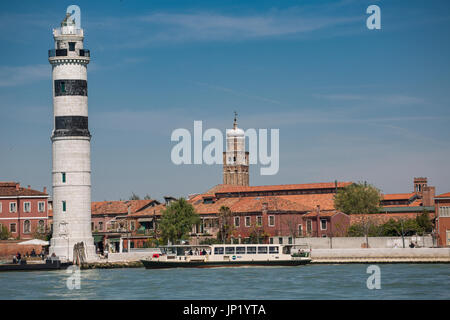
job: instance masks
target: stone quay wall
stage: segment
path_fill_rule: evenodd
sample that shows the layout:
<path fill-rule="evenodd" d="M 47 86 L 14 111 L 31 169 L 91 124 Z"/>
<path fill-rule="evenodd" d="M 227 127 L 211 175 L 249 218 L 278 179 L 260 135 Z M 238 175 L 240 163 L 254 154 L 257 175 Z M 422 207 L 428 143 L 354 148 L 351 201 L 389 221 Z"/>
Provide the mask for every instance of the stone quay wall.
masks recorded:
<path fill-rule="evenodd" d="M 309 238 L 295 238 L 295 244 L 310 246 L 313 249 L 341 249 L 352 248 L 357 249 L 366 247 L 366 237 L 341 237 L 325 238 L 311 237 Z M 403 248 L 403 241 L 401 237 L 368 237 L 368 242 L 369 248 Z M 414 236 L 404 237 L 405 244 L 405 248 L 409 248 L 411 242 L 417 243 L 419 247 L 431 248 L 437 245 L 433 242 L 433 238 L 429 235 L 424 236 Z M 283 244 L 287 244 L 289 239 L 283 239 Z M 274 241 L 274 243 L 278 243 L 278 241 Z"/>

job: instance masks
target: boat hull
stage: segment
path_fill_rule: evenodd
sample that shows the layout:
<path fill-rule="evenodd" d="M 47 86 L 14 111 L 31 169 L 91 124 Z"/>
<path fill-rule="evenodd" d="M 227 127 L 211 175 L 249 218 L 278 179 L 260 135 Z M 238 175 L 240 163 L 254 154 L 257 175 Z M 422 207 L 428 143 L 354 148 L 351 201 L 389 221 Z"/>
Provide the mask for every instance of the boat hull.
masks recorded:
<path fill-rule="evenodd" d="M 58 262 L 50 263 L 46 263 L 24 264 L 0 264 L 0 272 L 13 271 L 43 271 L 58 270 L 66 268 L 71 265 L 73 264 L 69 263 L 62 263 L 58 261 Z"/>
<path fill-rule="evenodd" d="M 204 261 L 175 261 L 141 260 L 141 261 L 146 269 L 153 269 L 176 268 L 203 268 L 226 267 L 231 267 L 254 266 L 296 266 L 308 264 L 312 260 L 308 259 L 304 259 L 300 260 L 278 260 L 262 261 L 264 260 L 256 261 Z"/>

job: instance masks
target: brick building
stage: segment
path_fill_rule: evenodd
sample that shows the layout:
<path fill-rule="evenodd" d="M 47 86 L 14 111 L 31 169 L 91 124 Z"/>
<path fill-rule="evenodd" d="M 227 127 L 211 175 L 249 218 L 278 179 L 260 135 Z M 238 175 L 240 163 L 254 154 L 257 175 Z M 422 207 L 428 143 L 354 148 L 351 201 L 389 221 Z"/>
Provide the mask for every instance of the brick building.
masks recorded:
<path fill-rule="evenodd" d="M 321 183 L 263 186 L 241 186 L 219 185 L 213 188 L 206 193 L 193 196 L 189 200 L 202 219 L 202 223 L 193 230 L 194 239 L 200 240 L 205 237 L 214 237 L 219 229 L 219 221 L 218 214 L 220 209 L 223 205 L 232 211 L 232 238 L 238 242 L 244 242 L 256 234 L 268 242 L 278 241 L 280 237 L 327 236 L 335 236 L 346 233 L 351 219 L 346 215 L 334 209 L 334 196 L 338 189 L 351 184 L 351 182 L 332 182 L 330 183 Z M 319 220 L 319 230 L 316 223 L 310 224 Z M 307 229 L 311 225 L 311 230 Z"/>
<path fill-rule="evenodd" d="M 21 187 L 19 182 L 0 182 L 0 223 L 4 225 L 9 231 L 12 238 L 28 239 L 32 239 L 36 232 L 44 233 L 47 229 L 48 209 L 47 201 L 48 195 L 45 186 L 42 192 L 32 189 L 29 185 L 27 188 Z"/>
<path fill-rule="evenodd" d="M 439 195 L 435 197 L 436 209 L 435 213 L 436 215 L 436 227 L 438 238 L 438 245 L 448 247 L 450 246 L 450 192 Z"/>
<path fill-rule="evenodd" d="M 128 236 L 137 230 L 137 226 L 134 220 L 128 220 L 127 217 L 131 215 L 142 211 L 146 209 L 151 208 L 160 204 L 157 200 L 150 199 L 148 200 L 138 200 L 112 201 L 92 202 L 91 206 L 92 216 L 91 229 L 93 233 L 94 241 L 96 247 L 101 253 L 107 244 L 111 248 L 113 252 L 117 252 L 121 250 L 123 240 L 121 240 L 123 237 Z"/>

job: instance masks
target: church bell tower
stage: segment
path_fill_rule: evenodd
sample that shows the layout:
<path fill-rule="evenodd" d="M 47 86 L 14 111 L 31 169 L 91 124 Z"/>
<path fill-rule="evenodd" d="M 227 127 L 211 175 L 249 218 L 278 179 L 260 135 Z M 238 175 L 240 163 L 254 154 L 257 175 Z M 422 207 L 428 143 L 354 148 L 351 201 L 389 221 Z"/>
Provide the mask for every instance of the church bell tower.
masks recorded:
<path fill-rule="evenodd" d="M 243 186 L 249 186 L 249 152 L 245 152 L 245 134 L 243 130 L 237 127 L 237 113 L 235 112 L 233 127 L 233 129 L 227 129 L 226 136 L 226 150 L 223 154 L 223 184 Z"/>

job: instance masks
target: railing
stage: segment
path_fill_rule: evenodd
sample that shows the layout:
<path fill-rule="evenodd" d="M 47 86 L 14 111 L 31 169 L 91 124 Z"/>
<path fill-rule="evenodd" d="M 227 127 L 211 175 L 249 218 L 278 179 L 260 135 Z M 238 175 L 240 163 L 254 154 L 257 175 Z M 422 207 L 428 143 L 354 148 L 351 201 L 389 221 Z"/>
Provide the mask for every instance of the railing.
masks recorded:
<path fill-rule="evenodd" d="M 48 52 L 48 57 L 49 57 L 68 56 L 68 50 L 66 49 L 50 49 Z M 86 49 L 79 49 L 78 51 L 78 55 L 82 57 L 90 57 L 90 50 Z"/>
<path fill-rule="evenodd" d="M 48 57 L 63 56 L 67 56 L 67 49 L 52 49 L 48 51 Z"/>

